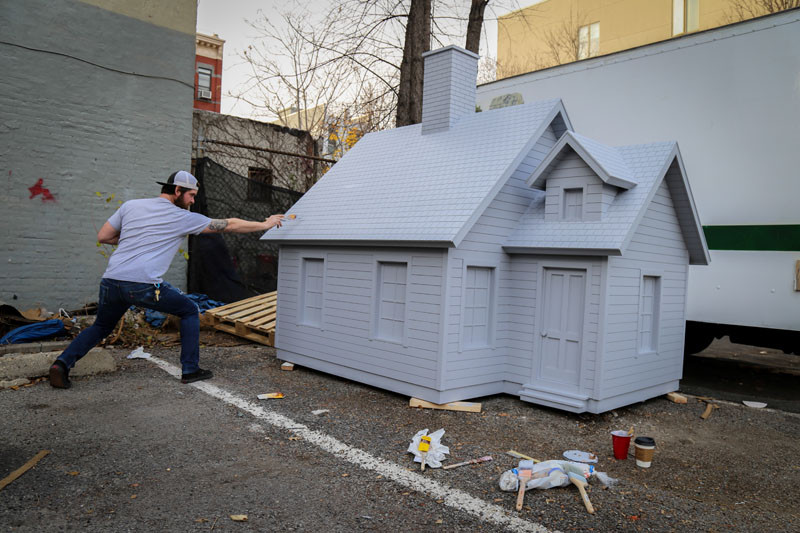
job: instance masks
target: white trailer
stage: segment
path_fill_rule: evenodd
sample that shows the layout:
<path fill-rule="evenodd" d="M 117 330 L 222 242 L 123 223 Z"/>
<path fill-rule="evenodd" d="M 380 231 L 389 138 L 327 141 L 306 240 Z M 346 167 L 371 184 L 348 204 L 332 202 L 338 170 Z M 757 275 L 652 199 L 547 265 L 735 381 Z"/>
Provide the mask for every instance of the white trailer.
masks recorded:
<path fill-rule="evenodd" d="M 477 104 L 483 109 L 556 97 L 562 99 L 577 132 L 611 145 L 670 140 L 678 141 L 711 253 L 711 266 L 690 267 L 687 319 L 686 353 L 695 353 L 710 344 L 714 337 L 730 336 L 732 341 L 777 348 L 800 354 L 800 150 L 800 8 L 789 11 L 599 57 L 521 75 L 479 86 Z"/>

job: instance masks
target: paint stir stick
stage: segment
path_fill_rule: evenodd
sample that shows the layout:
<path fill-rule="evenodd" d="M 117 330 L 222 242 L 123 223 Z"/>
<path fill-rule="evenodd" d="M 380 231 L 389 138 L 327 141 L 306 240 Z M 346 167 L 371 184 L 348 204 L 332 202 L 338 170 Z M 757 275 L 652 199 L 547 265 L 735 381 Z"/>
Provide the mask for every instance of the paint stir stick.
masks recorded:
<path fill-rule="evenodd" d="M 524 495 L 527 483 L 532 477 L 533 460 L 524 460 L 519 462 L 518 470 L 519 488 L 516 506 L 516 510 L 519 511 L 522 509 Z"/>
<path fill-rule="evenodd" d="M 443 470 L 451 469 L 454 468 L 471 464 L 475 464 L 484 462 L 488 461 L 492 461 L 492 456 L 484 456 L 479 458 L 478 458 L 467 461 L 462 462 L 451 465 L 443 466 Z"/>

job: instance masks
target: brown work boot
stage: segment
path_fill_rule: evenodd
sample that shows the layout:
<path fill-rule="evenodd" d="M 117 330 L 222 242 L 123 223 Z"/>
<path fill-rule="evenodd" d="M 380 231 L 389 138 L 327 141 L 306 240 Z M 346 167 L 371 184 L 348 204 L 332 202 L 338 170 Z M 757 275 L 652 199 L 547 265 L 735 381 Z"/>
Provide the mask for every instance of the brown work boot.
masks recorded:
<path fill-rule="evenodd" d="M 71 387 L 71 382 L 69 379 L 69 372 L 64 363 L 57 359 L 51 366 L 49 372 L 49 380 L 52 387 L 66 389 Z"/>

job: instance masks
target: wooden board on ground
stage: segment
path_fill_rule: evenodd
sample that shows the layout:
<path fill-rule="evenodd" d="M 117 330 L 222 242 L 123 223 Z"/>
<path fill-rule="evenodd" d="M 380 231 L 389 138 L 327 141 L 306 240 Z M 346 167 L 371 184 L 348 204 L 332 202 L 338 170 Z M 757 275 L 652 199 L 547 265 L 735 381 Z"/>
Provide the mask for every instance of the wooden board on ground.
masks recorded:
<path fill-rule="evenodd" d="M 681 404 L 685 404 L 688 403 L 688 399 L 684 396 L 676 392 L 671 392 L 666 395 L 669 400 L 675 403 Z"/>
<path fill-rule="evenodd" d="M 470 412 L 481 412 L 481 404 L 472 402 L 452 402 L 444 404 L 436 404 L 416 398 L 411 398 L 409 404 L 410 407 L 415 407 L 446 410 Z"/>
<path fill-rule="evenodd" d="M 277 299 L 277 292 L 274 291 L 205 311 L 205 315 L 211 319 L 214 328 L 249 340 L 270 346 L 274 346 Z"/>

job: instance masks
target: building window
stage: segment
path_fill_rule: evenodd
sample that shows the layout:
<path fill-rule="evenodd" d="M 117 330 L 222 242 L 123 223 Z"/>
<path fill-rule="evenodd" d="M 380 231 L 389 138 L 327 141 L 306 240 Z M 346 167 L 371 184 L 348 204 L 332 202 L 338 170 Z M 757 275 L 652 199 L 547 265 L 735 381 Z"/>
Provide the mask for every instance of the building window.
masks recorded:
<path fill-rule="evenodd" d="M 407 277 L 407 263 L 391 262 L 378 262 L 377 294 L 377 311 L 375 333 L 375 338 L 397 342 L 403 342 L 405 326 Z"/>
<path fill-rule="evenodd" d="M 700 0 L 673 0 L 673 35 L 678 35 L 683 33 L 697 31 L 699 27 L 699 4 Z"/>
<path fill-rule="evenodd" d="M 563 190 L 562 220 L 582 220 L 583 210 L 583 188 L 570 188 Z"/>
<path fill-rule="evenodd" d="M 578 59 L 584 59 L 596 56 L 599 54 L 600 44 L 600 22 L 596 22 L 589 25 L 583 26 L 580 27 L 578 37 L 579 41 L 578 54 Z"/>
<path fill-rule="evenodd" d="M 273 172 L 271 168 L 253 167 L 248 167 L 247 201 L 267 202 L 271 201 L 271 196 L 273 177 Z"/>
<path fill-rule="evenodd" d="M 660 276 L 643 276 L 642 281 L 639 311 L 638 353 L 649 353 L 658 351 L 658 335 L 661 281 Z"/>
<path fill-rule="evenodd" d="M 302 263 L 302 281 L 301 296 L 302 300 L 300 308 L 301 314 L 300 323 L 311 326 L 322 327 L 323 290 L 324 272 L 324 260 L 320 258 L 303 258 Z"/>
<path fill-rule="evenodd" d="M 213 72 L 211 68 L 203 66 L 198 66 L 198 99 L 206 99 L 210 100 L 212 97 L 212 86 L 211 84 Z"/>
<path fill-rule="evenodd" d="M 492 312 L 491 299 L 491 292 L 493 273 L 493 269 L 485 267 L 472 267 L 468 266 L 466 272 L 462 345 L 464 349 L 479 348 L 490 346 L 490 337 Z"/>

